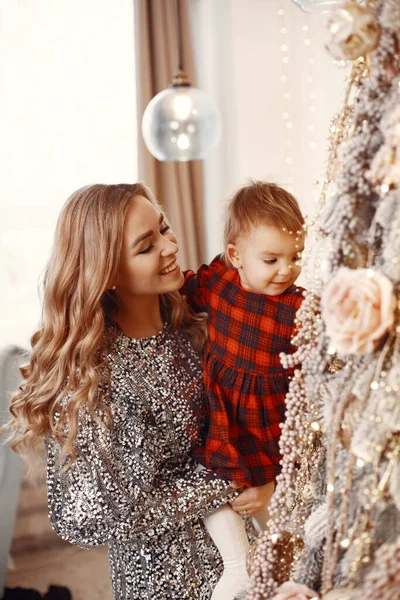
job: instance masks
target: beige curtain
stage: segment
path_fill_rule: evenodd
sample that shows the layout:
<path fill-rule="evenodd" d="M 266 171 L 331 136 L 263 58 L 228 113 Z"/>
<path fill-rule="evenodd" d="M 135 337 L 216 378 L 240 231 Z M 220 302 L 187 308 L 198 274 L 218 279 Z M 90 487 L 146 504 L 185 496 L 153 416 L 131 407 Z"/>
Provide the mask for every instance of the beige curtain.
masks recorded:
<path fill-rule="evenodd" d="M 164 89 L 168 87 L 178 67 L 178 52 L 176 6 L 176 0 L 134 0 L 137 100 L 139 135 L 139 178 L 151 187 L 166 210 L 174 230 L 178 237 L 180 250 L 180 263 L 182 268 L 195 268 L 205 260 L 205 249 L 202 163 L 197 161 L 183 163 L 175 162 L 159 162 L 148 152 L 141 135 L 141 122 L 144 110 L 151 98 Z M 179 0 L 181 11 L 183 58 L 183 67 L 194 86 L 194 69 L 190 37 L 188 0 Z"/>

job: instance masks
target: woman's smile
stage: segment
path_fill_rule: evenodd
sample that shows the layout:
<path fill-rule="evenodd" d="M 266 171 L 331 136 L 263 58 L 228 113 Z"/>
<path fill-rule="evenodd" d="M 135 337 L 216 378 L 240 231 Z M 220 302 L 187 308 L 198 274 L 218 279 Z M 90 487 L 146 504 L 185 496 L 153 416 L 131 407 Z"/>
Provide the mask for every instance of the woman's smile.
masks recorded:
<path fill-rule="evenodd" d="M 160 274 L 163 275 L 167 275 L 173 272 L 178 268 L 179 268 L 176 259 L 173 260 L 167 267 L 160 271 Z"/>

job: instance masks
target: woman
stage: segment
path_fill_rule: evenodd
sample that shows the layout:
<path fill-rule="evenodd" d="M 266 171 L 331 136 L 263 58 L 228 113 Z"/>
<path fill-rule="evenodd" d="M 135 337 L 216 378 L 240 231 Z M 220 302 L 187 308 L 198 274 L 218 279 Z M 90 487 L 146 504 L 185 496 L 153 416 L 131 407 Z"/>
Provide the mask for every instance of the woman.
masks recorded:
<path fill-rule="evenodd" d="M 189 452 L 200 443 L 199 428 L 203 410 L 202 374 L 197 352 L 205 336 L 202 318 L 191 314 L 178 291 L 184 280 L 176 259 L 177 241 L 151 191 L 141 184 L 128 185 L 96 185 L 80 189 L 70 197 L 59 218 L 54 247 L 45 276 L 42 324 L 32 339 L 33 348 L 30 363 L 22 369 L 24 381 L 11 404 L 13 418 L 8 427 L 14 434 L 13 448 L 20 451 L 45 439 L 48 453 L 48 495 L 50 516 L 54 529 L 67 541 L 85 547 L 108 543 L 111 578 L 116 600 L 209 599 L 221 572 L 221 561 L 200 519 L 235 497 L 237 492 L 227 482 L 211 477 L 209 471 L 196 469 Z"/>

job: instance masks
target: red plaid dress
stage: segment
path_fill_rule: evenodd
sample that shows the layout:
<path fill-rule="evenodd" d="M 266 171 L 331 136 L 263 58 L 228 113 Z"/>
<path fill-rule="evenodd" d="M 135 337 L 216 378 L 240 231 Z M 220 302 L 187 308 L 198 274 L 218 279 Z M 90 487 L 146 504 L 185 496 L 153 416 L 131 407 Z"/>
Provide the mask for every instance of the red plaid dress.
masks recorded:
<path fill-rule="evenodd" d="M 235 269 L 227 267 L 221 256 L 217 256 L 209 265 L 202 265 L 197 272 L 189 271 L 185 273 L 185 286 L 183 291 L 192 307 L 198 312 L 207 312 L 209 336 L 204 349 L 203 368 L 208 406 L 208 420 L 205 444 L 196 451 L 196 458 L 219 477 L 248 486 L 260 486 L 272 481 L 280 471 L 280 457 L 278 443 L 281 431 L 280 424 L 284 419 L 285 407 L 285 397 L 293 370 L 284 370 L 280 363 L 279 354 L 293 352 L 294 348 L 291 344 L 295 315 L 303 299 L 303 289 L 293 285 L 280 295 L 272 296 L 245 290 L 241 287 L 239 276 Z"/>

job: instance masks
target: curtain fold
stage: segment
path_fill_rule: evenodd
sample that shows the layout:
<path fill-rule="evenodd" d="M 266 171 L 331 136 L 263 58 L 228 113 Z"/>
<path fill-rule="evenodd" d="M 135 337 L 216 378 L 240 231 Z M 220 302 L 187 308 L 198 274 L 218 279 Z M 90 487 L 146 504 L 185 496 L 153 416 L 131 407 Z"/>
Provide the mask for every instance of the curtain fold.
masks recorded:
<path fill-rule="evenodd" d="M 148 152 L 141 135 L 141 122 L 144 111 L 149 101 L 159 92 L 168 87 L 178 66 L 178 52 L 176 6 L 176 0 L 134 0 L 135 41 L 137 102 L 137 112 L 139 132 L 138 141 L 139 178 L 149 185 L 165 208 L 174 230 L 178 237 L 180 264 L 182 268 L 195 268 L 205 260 L 204 199 L 202 162 L 196 161 L 183 163 L 177 162 L 159 162 Z M 194 64 L 191 43 L 188 0 L 178 0 L 181 4 L 181 16 L 183 59 L 183 67 L 194 86 Z"/>

